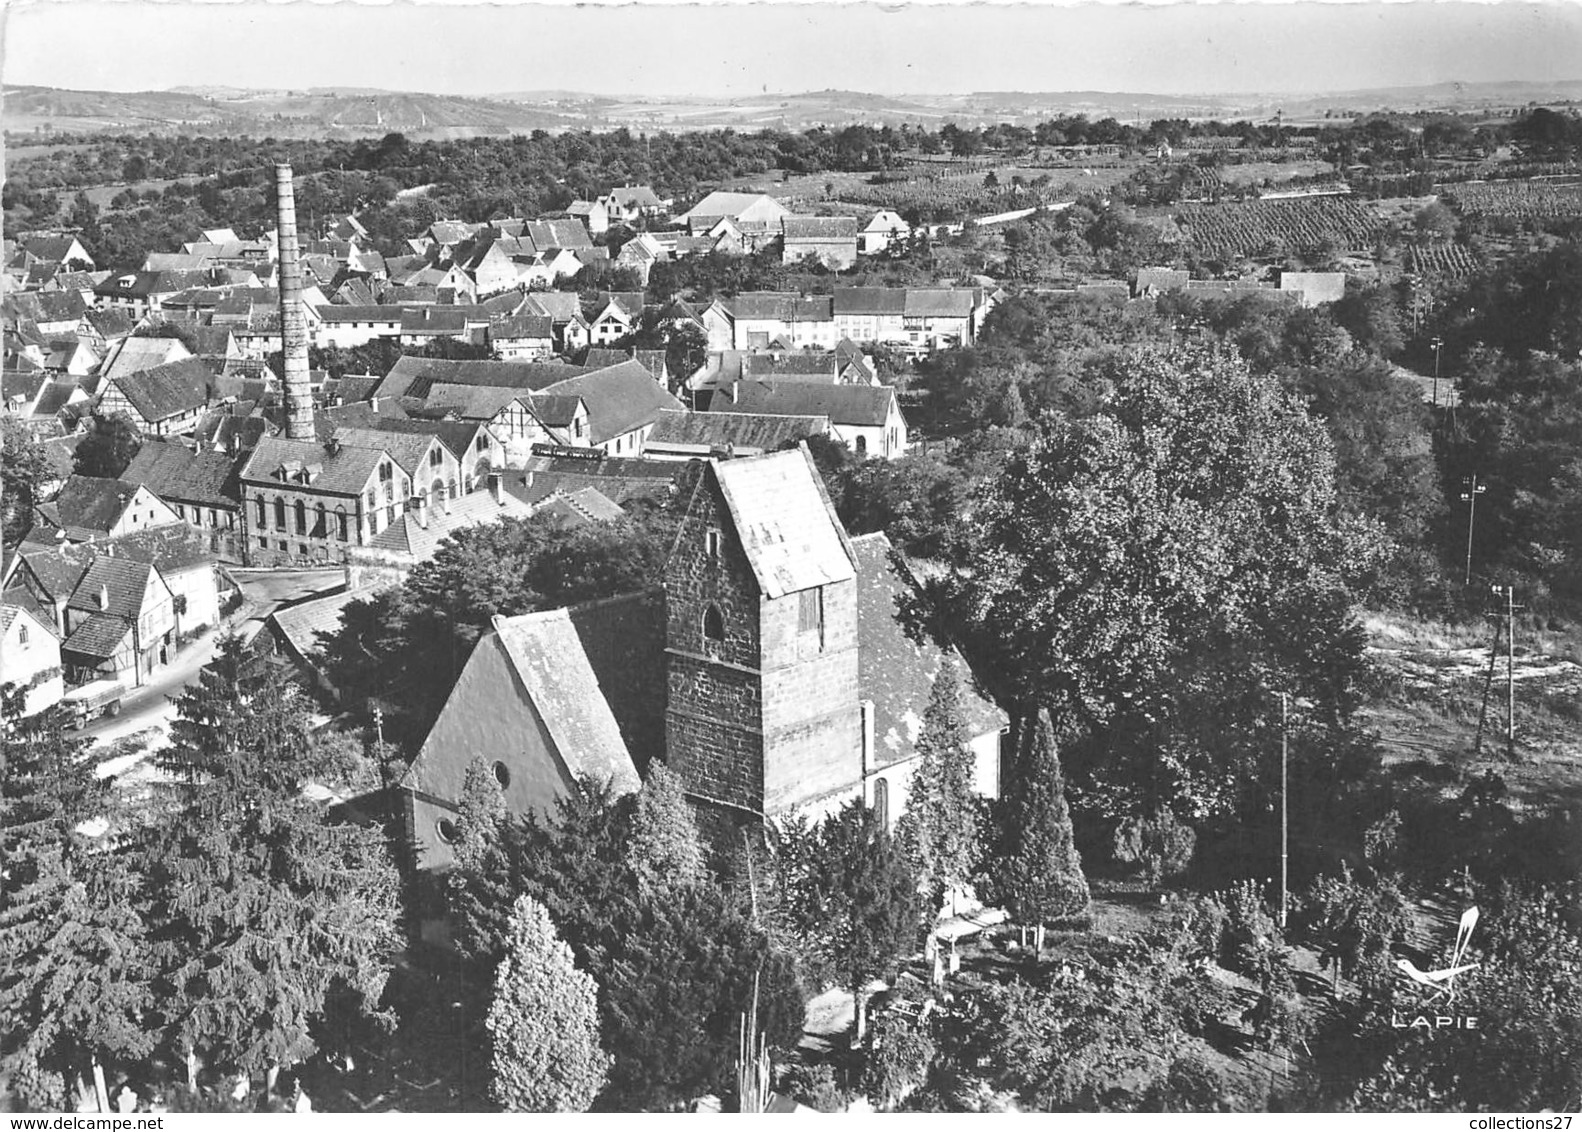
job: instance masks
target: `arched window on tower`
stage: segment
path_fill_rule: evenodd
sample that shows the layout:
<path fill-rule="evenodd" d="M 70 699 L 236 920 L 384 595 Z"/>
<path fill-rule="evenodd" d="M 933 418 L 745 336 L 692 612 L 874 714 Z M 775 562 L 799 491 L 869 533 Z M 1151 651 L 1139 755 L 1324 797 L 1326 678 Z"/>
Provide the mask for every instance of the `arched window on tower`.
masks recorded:
<path fill-rule="evenodd" d="M 725 639 L 725 628 L 722 610 L 715 604 L 711 603 L 704 610 L 702 626 L 705 639 L 720 642 Z"/>

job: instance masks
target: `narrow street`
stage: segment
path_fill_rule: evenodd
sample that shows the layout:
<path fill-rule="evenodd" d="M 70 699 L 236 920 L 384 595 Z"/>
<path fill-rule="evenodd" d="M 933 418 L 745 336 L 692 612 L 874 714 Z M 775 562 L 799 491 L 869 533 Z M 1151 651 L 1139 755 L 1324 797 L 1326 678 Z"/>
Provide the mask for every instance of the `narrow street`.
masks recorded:
<path fill-rule="evenodd" d="M 243 593 L 242 605 L 216 629 L 208 632 L 175 655 L 174 662 L 156 671 L 154 682 L 129 691 L 118 716 L 98 718 L 79 734 L 100 746 L 108 746 L 128 737 L 148 732 L 147 740 L 137 750 L 123 751 L 97 766 L 98 777 L 122 776 L 142 762 L 149 752 L 167 744 L 169 727 L 176 714 L 175 700 L 213 657 L 221 634 L 229 627 L 246 636 L 262 628 L 263 622 L 277 609 L 338 588 L 345 580 L 341 570 L 281 571 L 231 571 Z"/>

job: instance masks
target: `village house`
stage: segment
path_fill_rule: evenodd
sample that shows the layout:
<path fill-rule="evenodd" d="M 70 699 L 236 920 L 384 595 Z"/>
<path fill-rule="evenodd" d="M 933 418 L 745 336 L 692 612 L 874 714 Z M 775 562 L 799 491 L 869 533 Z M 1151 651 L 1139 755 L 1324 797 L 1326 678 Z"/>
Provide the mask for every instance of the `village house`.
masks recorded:
<path fill-rule="evenodd" d="M 61 235 L 21 235 L 16 241 L 17 250 L 25 256 L 29 265 L 40 264 L 76 265 L 80 270 L 91 271 L 95 269 L 95 260 L 76 236 L 70 233 Z"/>
<path fill-rule="evenodd" d="M 116 539 L 97 548 L 103 553 L 153 566 L 173 597 L 173 629 L 178 642 L 220 624 L 220 587 L 216 570 L 216 558 L 202 534 L 178 524 L 142 531 Z"/>
<path fill-rule="evenodd" d="M 424 305 L 403 310 L 399 336 L 400 344 L 405 347 L 424 347 L 442 338 L 466 342 L 481 341 L 485 337 L 489 323 L 488 315 L 474 306 Z"/>
<path fill-rule="evenodd" d="M 591 432 L 586 405 L 580 396 L 547 394 L 512 388 L 436 383 L 429 388 L 426 410 L 442 413 L 460 422 L 474 423 L 500 447 L 482 470 L 475 465 L 467 466 L 467 483 L 474 484 L 491 468 L 523 468 L 534 444 L 550 444 L 565 447 L 591 447 Z"/>
<path fill-rule="evenodd" d="M 871 255 L 903 247 L 911 235 L 911 226 L 896 212 L 884 208 L 874 215 L 860 233 L 860 254 Z"/>
<path fill-rule="evenodd" d="M 225 561 L 241 561 L 240 527 L 241 497 L 236 456 L 209 450 L 193 451 L 178 443 L 147 439 L 122 474 L 121 481 L 140 484 L 168 506 L 177 517 L 206 539 L 211 552 Z"/>
<path fill-rule="evenodd" d="M 827 296 L 806 298 L 791 292 L 744 292 L 735 296 L 717 298 L 701 315 L 708 339 L 708 349 L 715 352 L 729 350 L 767 350 L 778 343 L 781 349 L 832 349 L 839 337 L 846 336 L 838 333 L 831 298 Z"/>
<path fill-rule="evenodd" d="M 738 231 L 772 230 L 775 235 L 780 235 L 782 221 L 790 214 L 790 210 L 770 196 L 764 194 L 715 191 L 709 193 L 692 208 L 677 218 L 677 222 L 686 227 L 692 235 L 711 234 L 721 220 L 729 221 Z"/>
<path fill-rule="evenodd" d="M 798 381 L 744 381 L 714 390 L 707 407 L 712 412 L 827 417 L 831 423 L 831 436 L 845 444 L 858 457 L 900 458 L 908 448 L 908 428 L 892 386 L 840 385 Z"/>
<path fill-rule="evenodd" d="M 174 596 L 155 566 L 113 554 L 96 555 L 64 606 L 65 635 L 61 645 L 62 660 L 72 684 L 110 677 L 130 687 L 148 683 L 157 667 L 168 664 L 176 644 L 177 621 Z"/>
<path fill-rule="evenodd" d="M 601 235 L 609 229 L 611 220 L 609 208 L 605 198 L 600 198 L 593 200 L 574 200 L 567 210 L 568 215 L 584 224 L 592 236 Z"/>
<path fill-rule="evenodd" d="M 611 221 L 632 225 L 664 218 L 673 202 L 658 197 L 650 186 L 628 184 L 610 190 L 602 199 Z"/>
<path fill-rule="evenodd" d="M 123 413 L 130 417 L 144 435 L 167 437 L 190 432 L 195 426 L 201 413 L 209 405 L 213 374 L 204 362 L 194 357 L 108 379 L 101 384 L 97 411 L 104 415 Z"/>
<path fill-rule="evenodd" d="M 401 334 L 405 307 L 393 305 L 342 305 L 330 303 L 320 307 L 315 343 L 322 347 L 337 347 L 348 349 L 364 345 L 378 338 L 398 339 Z"/>
<path fill-rule="evenodd" d="M 833 295 L 834 320 L 838 336 L 859 343 L 888 344 L 929 351 L 973 344 L 990 305 L 979 290 L 964 288 L 836 288 Z"/>
<path fill-rule="evenodd" d="M 0 607 L 0 686 L 8 685 L 22 697 L 21 711 L 24 716 L 34 715 L 59 703 L 64 693 L 64 673 L 59 639 L 52 625 L 30 608 L 33 603 L 14 602 L 9 591 Z"/>
<path fill-rule="evenodd" d="M 412 499 L 428 498 L 435 502 L 458 497 L 467 489 L 456 454 L 435 434 L 424 432 L 393 432 L 374 427 L 339 427 L 334 430 L 331 442 L 340 446 L 384 450 L 410 478 Z M 486 476 L 489 470 L 486 457 L 483 472 Z"/>
<path fill-rule="evenodd" d="M 265 566 L 294 562 L 345 563 L 349 547 L 364 545 L 403 514 L 413 492 L 411 478 L 383 448 L 364 448 L 340 444 L 332 439 L 324 444 L 267 436 L 259 441 L 240 473 L 246 541 L 245 561 L 250 565 Z"/>
<path fill-rule="evenodd" d="M 40 533 L 47 532 L 64 541 L 73 542 L 99 541 L 181 521 L 172 509 L 141 484 L 125 480 L 71 475 L 53 500 L 35 505 L 34 514 L 37 524 L 33 538 L 36 542 Z"/>
<path fill-rule="evenodd" d="M 605 346 L 630 335 L 638 328 L 646 302 L 646 296 L 641 292 L 603 292 L 598 297 L 598 312 L 590 321 L 589 342 L 595 346 Z"/>
<path fill-rule="evenodd" d="M 782 219 L 782 263 L 788 265 L 810 261 L 836 271 L 846 270 L 855 265 L 858 252 L 858 227 L 854 217 L 816 217 L 788 216 Z"/>
<path fill-rule="evenodd" d="M 581 310 L 579 298 L 575 292 L 530 292 L 526 296 L 525 302 L 519 313 L 550 317 L 557 350 L 564 354 L 571 354 L 587 346 L 590 341 L 590 327 Z"/>

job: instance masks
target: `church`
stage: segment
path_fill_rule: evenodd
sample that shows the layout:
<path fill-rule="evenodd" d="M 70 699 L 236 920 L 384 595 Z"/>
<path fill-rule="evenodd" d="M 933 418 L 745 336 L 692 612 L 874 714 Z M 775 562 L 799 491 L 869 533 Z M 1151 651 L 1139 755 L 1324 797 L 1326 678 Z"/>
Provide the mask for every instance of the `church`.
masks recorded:
<path fill-rule="evenodd" d="M 806 446 L 765 455 L 708 461 L 682 483 L 689 495 L 661 583 L 653 589 L 574 607 L 497 619 L 477 645 L 402 784 L 408 837 L 419 874 L 441 873 L 452 865 L 457 805 L 467 768 L 477 757 L 491 765 L 511 811 L 549 813 L 580 776 L 591 775 L 621 792 L 636 791 L 650 763 L 663 759 L 679 776 L 706 830 L 760 823 L 797 812 L 816 819 L 860 796 L 892 825 L 903 810 L 932 681 L 948 657 L 963 673 L 962 713 L 968 725 L 979 792 L 998 796 L 1006 715 L 977 691 L 955 649 L 912 640 L 899 619 L 901 603 L 918 583 L 882 533 L 850 538 L 837 517 Z"/>

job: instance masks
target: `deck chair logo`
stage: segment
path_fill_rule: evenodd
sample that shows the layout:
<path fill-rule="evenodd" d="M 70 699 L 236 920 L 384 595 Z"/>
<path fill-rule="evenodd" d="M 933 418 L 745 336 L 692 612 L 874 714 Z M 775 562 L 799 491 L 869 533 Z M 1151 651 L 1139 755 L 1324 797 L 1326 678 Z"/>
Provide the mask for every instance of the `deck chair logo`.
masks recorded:
<path fill-rule="evenodd" d="M 1465 962 L 1472 935 L 1479 918 L 1479 909 L 1475 906 L 1466 910 L 1461 916 L 1448 965 L 1436 970 L 1422 971 L 1408 958 L 1397 959 L 1396 966 L 1409 980 L 1425 993 L 1422 1006 L 1436 1005 L 1437 1009 L 1447 1011 L 1457 996 L 1456 980 L 1459 976 L 1480 966 L 1478 961 Z M 1420 1014 L 1409 1021 L 1392 1012 L 1392 1025 L 1397 1028 L 1478 1029 L 1477 1017 L 1443 1013 L 1431 1015 Z"/>

